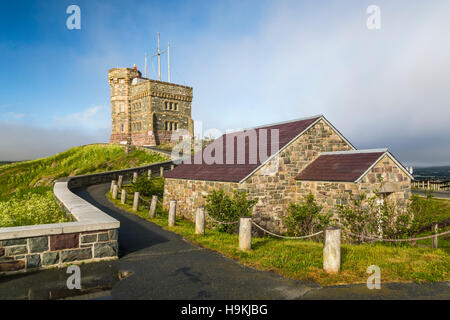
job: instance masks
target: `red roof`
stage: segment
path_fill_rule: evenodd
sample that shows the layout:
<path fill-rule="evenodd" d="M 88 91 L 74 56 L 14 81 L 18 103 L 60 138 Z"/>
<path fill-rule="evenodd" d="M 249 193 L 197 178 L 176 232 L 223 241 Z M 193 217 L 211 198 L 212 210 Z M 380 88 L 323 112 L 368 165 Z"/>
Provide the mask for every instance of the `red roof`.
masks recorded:
<path fill-rule="evenodd" d="M 335 152 L 327 152 L 322 154 L 311 163 L 303 170 L 299 174 L 296 178 L 298 180 L 321 181 L 345 181 L 354 182 L 364 174 L 387 150 L 376 149 L 372 151 L 359 150 L 361 151 Z"/>
<path fill-rule="evenodd" d="M 263 163 L 267 158 L 260 159 L 259 148 L 260 137 L 267 137 L 268 145 L 266 155 L 270 156 L 276 153 L 322 116 L 317 116 L 311 118 L 254 128 L 234 133 L 226 134 L 217 139 L 210 145 L 210 149 L 207 147 L 200 151 L 204 155 L 208 153 L 213 145 L 218 146 L 222 145 L 223 149 L 223 164 L 207 164 L 203 158 L 200 164 L 194 164 L 194 160 L 189 164 L 181 164 L 164 176 L 168 178 L 216 181 L 238 182 L 245 178 Z M 254 129 L 257 143 L 253 150 L 249 151 L 249 138 L 245 138 L 245 161 L 242 165 L 237 163 L 237 141 L 236 137 L 244 138 L 245 135 L 249 136 Z M 277 150 L 272 150 L 271 145 L 271 130 L 278 129 L 279 135 L 279 145 Z M 227 153 L 226 142 L 231 140 L 229 139 L 234 139 L 234 150 L 229 150 L 229 158 L 234 159 L 230 164 L 227 160 Z M 255 161 L 250 161 L 250 154 Z"/>

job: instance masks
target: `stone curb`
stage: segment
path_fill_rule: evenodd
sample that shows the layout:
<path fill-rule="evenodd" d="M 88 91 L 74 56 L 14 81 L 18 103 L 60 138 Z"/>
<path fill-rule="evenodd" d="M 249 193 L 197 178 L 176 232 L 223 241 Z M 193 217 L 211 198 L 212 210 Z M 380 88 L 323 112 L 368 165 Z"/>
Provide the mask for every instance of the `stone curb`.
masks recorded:
<path fill-rule="evenodd" d="M 72 193 L 68 187 L 68 182 L 56 182 L 54 186 L 54 193 L 57 200 L 64 208 L 68 212 L 76 219 L 76 222 L 24 226 L 14 227 L 0 228 L 0 240 L 6 240 L 13 239 L 34 237 L 46 235 L 51 235 L 99 230 L 103 230 L 116 229 L 120 227 L 120 222 L 104 213 L 104 212 Z"/>

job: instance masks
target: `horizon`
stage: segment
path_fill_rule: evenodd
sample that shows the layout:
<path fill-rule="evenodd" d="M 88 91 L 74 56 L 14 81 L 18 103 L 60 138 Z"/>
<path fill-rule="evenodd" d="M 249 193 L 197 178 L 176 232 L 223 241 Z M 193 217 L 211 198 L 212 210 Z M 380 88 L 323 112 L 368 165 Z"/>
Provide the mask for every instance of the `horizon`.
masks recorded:
<path fill-rule="evenodd" d="M 343 4 L 336 1 L 313 3 L 302 1 L 249 1 L 245 2 L 159 1 L 122 3 L 118 1 L 84 1 L 45 3 L 37 1 L 1 3 L 0 10 L 0 65 L 2 72 L 0 83 L 0 161 L 42 158 L 79 145 L 110 141 L 110 91 L 106 72 L 112 68 L 137 66 L 144 76 L 144 54 L 148 53 L 151 79 L 156 79 L 156 59 L 151 57 L 156 51 L 156 34 L 160 31 L 162 51 L 171 43 L 171 82 L 193 87 L 192 119 L 203 122 L 204 129 L 216 128 L 221 131 L 252 127 L 322 114 L 358 149 L 387 147 L 404 165 L 417 168 L 450 166 L 450 134 L 447 85 L 450 81 L 450 46 L 443 31 L 450 27 L 446 14 L 450 8 L 450 3 L 444 1 L 393 3 L 385 0 L 375 3 L 381 8 L 381 30 L 369 30 L 366 25 L 368 1 L 350 1 Z M 81 8 L 81 30 L 68 30 L 66 9 L 73 3 Z M 162 54 L 162 81 L 167 81 L 167 56 Z"/>

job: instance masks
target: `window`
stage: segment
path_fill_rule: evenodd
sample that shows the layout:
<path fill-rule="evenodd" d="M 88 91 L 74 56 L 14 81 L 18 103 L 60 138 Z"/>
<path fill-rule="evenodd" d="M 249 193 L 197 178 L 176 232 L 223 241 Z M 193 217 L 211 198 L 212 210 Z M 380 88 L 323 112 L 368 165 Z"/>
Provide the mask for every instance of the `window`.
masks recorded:
<path fill-rule="evenodd" d="M 170 122 L 166 121 L 165 124 L 165 130 L 168 131 L 174 131 L 178 129 L 178 123 L 174 122 Z"/>
<path fill-rule="evenodd" d="M 119 79 L 119 83 L 122 84 L 124 83 L 124 79 Z"/>
<path fill-rule="evenodd" d="M 120 126 L 121 128 L 121 132 L 124 132 L 124 124 L 121 124 Z"/>
<path fill-rule="evenodd" d="M 173 110 L 173 104 L 174 103 L 170 102 L 170 110 Z"/>
<path fill-rule="evenodd" d="M 168 102 L 165 102 L 165 110 L 168 110 Z"/>
<path fill-rule="evenodd" d="M 174 103 L 174 110 L 176 110 L 177 112 L 178 108 L 178 103 Z"/>
<path fill-rule="evenodd" d="M 120 103 L 120 112 L 123 112 L 121 113 L 125 112 L 125 108 L 124 103 Z"/>

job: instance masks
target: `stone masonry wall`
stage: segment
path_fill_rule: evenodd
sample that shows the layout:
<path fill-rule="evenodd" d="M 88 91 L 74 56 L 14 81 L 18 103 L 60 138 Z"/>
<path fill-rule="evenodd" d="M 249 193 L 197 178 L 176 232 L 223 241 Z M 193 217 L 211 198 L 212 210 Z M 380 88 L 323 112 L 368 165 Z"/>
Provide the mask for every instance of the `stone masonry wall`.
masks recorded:
<path fill-rule="evenodd" d="M 297 195 L 296 202 L 303 201 L 310 191 L 314 195 L 317 202 L 323 206 L 324 212 L 333 212 L 337 204 L 347 204 L 350 200 L 358 198 L 362 192 L 371 197 L 382 185 L 378 179 L 382 178 L 383 184 L 395 185 L 395 192 L 385 193 L 385 201 L 394 201 L 398 207 L 405 207 L 410 194 L 410 178 L 386 155 L 365 175 L 359 183 L 349 182 L 308 181 L 297 181 Z"/>
<path fill-rule="evenodd" d="M 165 122 L 177 123 L 177 129 L 186 129 L 193 137 L 193 122 L 191 118 L 192 87 L 166 82 L 142 78 L 140 73 L 137 69 L 121 68 L 114 68 L 109 71 L 108 78 L 111 88 L 111 143 L 128 143 L 134 145 L 157 145 L 163 143 L 169 143 L 173 130 L 166 130 Z M 164 105 L 168 103 L 177 104 L 177 110 L 168 110 Z M 121 110 L 120 105 L 125 107 Z"/>
<path fill-rule="evenodd" d="M 320 120 L 312 127 L 295 141 L 279 154 L 279 169 L 274 175 L 264 175 L 261 168 L 257 171 L 242 184 L 226 182 L 218 182 L 194 180 L 172 179 L 166 179 L 165 186 L 164 206 L 168 208 L 169 200 L 177 200 L 177 211 L 186 217 L 193 219 L 196 208 L 204 204 L 204 197 L 211 191 L 215 189 L 222 189 L 230 195 L 235 188 L 243 189 L 248 191 L 250 197 L 259 199 L 254 212 L 254 219 L 258 224 L 275 232 L 285 232 L 282 221 L 290 202 L 294 202 L 297 196 L 295 176 L 322 152 L 333 151 L 352 150 L 351 146 L 346 142 L 324 121 Z"/>
<path fill-rule="evenodd" d="M 165 178 L 163 207 L 169 208 L 169 200 L 177 200 L 177 215 L 195 221 L 195 212 L 197 208 L 204 205 L 206 201 L 205 197 L 213 190 L 217 190 L 222 189 L 227 194 L 231 196 L 233 190 L 238 189 L 239 183 L 209 181 L 195 180 L 179 179 Z"/>
<path fill-rule="evenodd" d="M 35 237 L 5 240 L 0 240 L 0 273 L 15 273 L 21 271 L 28 271 L 41 268 L 60 267 L 74 263 L 95 261 L 113 259 L 117 258 L 118 252 L 118 229 L 52 235 Z"/>
<path fill-rule="evenodd" d="M 295 177 L 310 163 L 318 157 L 322 152 L 352 150 L 353 148 L 334 131 L 325 121 L 321 119 L 312 127 L 279 154 L 278 159 L 279 168 L 275 175 L 265 175 L 262 171 L 264 167 L 261 168 L 242 184 L 241 188 L 248 190 L 250 197 L 259 199 L 253 214 L 255 222 L 271 231 L 282 233 L 286 231 L 283 220 L 287 213 L 287 209 L 290 203 L 296 201 L 297 197 L 297 190 Z"/>

